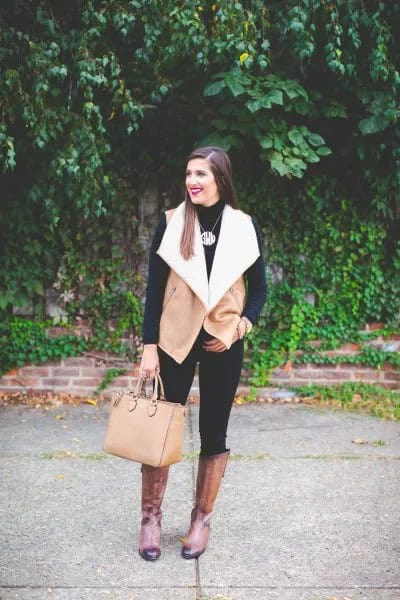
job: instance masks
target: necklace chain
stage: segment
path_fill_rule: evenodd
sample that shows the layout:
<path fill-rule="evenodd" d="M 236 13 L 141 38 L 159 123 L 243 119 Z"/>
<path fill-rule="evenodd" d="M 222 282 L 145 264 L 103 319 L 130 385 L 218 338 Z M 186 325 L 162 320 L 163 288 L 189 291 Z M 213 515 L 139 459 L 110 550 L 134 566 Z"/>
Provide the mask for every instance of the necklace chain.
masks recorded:
<path fill-rule="evenodd" d="M 211 246 L 215 243 L 216 237 L 213 232 L 218 222 L 222 215 L 223 211 L 223 208 L 222 210 L 218 216 L 211 230 L 210 231 L 206 231 L 199 221 L 199 223 L 201 231 L 201 238 L 203 245 L 207 246 Z"/>

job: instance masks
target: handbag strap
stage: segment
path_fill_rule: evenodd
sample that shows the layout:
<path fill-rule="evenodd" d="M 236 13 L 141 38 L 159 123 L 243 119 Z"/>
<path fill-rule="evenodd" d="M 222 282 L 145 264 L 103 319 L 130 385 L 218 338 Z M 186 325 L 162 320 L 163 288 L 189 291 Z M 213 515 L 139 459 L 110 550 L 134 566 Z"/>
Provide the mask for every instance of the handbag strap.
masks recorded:
<path fill-rule="evenodd" d="M 165 401 L 165 392 L 163 382 L 158 372 L 155 376 L 153 393 L 150 401 L 149 414 L 150 417 L 154 416 L 157 412 L 159 399 Z M 146 383 L 146 378 L 139 377 L 134 391 L 123 392 L 119 392 L 113 402 L 113 406 L 117 406 L 124 395 L 126 393 L 133 397 L 129 407 L 129 413 L 136 409 L 139 396 L 143 393 L 143 389 Z M 160 397 L 158 396 L 160 391 Z"/>
<path fill-rule="evenodd" d="M 165 392 L 163 383 L 160 374 L 156 372 L 154 380 L 154 388 L 153 393 L 151 399 L 153 403 L 158 402 L 159 396 L 161 400 L 165 400 Z M 142 393 L 147 381 L 144 377 L 139 377 L 133 394 L 136 398 Z"/>
<path fill-rule="evenodd" d="M 135 388 L 133 393 L 134 397 L 138 397 L 143 391 L 144 386 L 146 381 L 145 378 L 139 377 Z"/>
<path fill-rule="evenodd" d="M 158 387 L 159 389 L 159 399 L 166 401 L 165 400 L 165 392 L 163 382 L 159 373 L 157 371 L 155 379 L 155 388 L 152 396 L 156 395 L 156 398 L 158 398 Z"/>

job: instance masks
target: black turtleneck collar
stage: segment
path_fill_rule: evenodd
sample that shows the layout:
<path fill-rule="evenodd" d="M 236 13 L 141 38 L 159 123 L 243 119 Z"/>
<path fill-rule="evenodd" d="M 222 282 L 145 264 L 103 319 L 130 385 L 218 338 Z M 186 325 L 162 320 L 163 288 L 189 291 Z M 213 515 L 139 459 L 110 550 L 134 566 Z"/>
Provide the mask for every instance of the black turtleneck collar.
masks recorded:
<path fill-rule="evenodd" d="M 225 205 L 225 201 L 221 198 L 218 202 L 211 206 L 196 205 L 196 209 L 198 217 L 201 223 L 208 223 L 216 220 L 223 209 Z"/>

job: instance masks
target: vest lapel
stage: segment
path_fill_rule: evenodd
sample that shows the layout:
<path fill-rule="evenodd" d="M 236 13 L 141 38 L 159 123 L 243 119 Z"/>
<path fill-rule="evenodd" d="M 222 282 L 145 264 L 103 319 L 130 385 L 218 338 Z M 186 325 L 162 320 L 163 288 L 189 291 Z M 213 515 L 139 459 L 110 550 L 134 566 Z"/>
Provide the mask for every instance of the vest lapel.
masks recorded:
<path fill-rule="evenodd" d="M 204 250 L 201 240 L 201 234 L 199 225 L 197 221 L 195 227 L 194 256 L 188 260 L 183 259 L 179 250 L 179 244 L 183 228 L 185 204 L 181 203 L 174 212 L 167 227 L 157 253 L 186 283 L 199 298 L 209 313 L 216 306 L 221 298 L 235 282 L 260 255 L 256 233 L 250 217 L 241 211 L 233 209 L 230 205 L 226 205 L 223 212 L 219 237 L 209 281 L 208 280 Z"/>
<path fill-rule="evenodd" d="M 201 239 L 201 234 L 198 222 L 195 225 L 194 254 L 191 259 L 185 260 L 180 253 L 179 246 L 184 223 L 185 202 L 183 202 L 175 210 L 168 224 L 157 253 L 185 282 L 199 298 L 207 310 L 208 306 L 208 284 L 207 271 L 205 257 Z"/>
<path fill-rule="evenodd" d="M 221 227 L 209 281 L 209 310 L 215 307 L 226 292 L 237 280 L 256 260 L 260 254 L 255 230 L 250 217 L 241 211 L 233 209 L 230 205 L 226 205 L 222 216 Z"/>

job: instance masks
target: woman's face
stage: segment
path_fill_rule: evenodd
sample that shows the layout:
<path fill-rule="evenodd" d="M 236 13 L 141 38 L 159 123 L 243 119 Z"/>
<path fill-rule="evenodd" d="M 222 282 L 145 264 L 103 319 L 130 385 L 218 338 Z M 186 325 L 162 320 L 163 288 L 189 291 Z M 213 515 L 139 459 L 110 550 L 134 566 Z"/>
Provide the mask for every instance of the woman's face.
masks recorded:
<path fill-rule="evenodd" d="M 195 205 L 210 206 L 214 205 L 219 199 L 219 191 L 214 176 L 212 172 L 210 162 L 206 159 L 196 158 L 189 161 L 187 165 L 185 183 L 191 200 Z"/>

